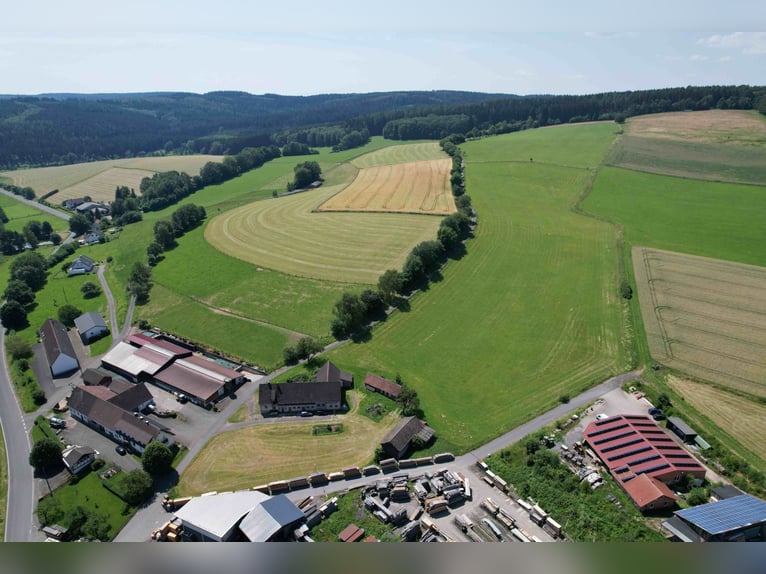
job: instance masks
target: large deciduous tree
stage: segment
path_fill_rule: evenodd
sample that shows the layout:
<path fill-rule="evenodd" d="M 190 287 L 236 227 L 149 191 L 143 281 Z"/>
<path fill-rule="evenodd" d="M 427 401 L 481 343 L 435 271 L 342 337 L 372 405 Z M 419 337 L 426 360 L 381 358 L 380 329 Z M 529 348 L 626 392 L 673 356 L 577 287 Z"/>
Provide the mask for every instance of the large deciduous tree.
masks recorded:
<path fill-rule="evenodd" d="M 142 466 L 146 472 L 153 476 L 161 475 L 167 472 L 171 467 L 173 459 L 173 453 L 166 445 L 158 441 L 151 441 L 146 447 L 142 454 Z"/>
<path fill-rule="evenodd" d="M 53 468 L 61 462 L 61 451 L 58 444 L 51 439 L 44 438 L 34 443 L 29 455 L 29 463 L 36 471 L 45 471 Z"/>

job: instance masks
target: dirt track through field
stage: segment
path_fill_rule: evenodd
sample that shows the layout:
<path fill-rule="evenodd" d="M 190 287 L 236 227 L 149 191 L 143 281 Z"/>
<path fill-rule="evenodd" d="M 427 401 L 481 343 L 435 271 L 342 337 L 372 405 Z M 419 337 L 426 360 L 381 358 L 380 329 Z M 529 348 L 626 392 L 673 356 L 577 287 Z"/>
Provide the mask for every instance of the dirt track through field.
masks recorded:
<path fill-rule="evenodd" d="M 656 360 L 695 376 L 759 396 L 766 396 L 766 268 L 639 247 L 634 247 L 633 257 L 639 298 L 651 353 Z"/>

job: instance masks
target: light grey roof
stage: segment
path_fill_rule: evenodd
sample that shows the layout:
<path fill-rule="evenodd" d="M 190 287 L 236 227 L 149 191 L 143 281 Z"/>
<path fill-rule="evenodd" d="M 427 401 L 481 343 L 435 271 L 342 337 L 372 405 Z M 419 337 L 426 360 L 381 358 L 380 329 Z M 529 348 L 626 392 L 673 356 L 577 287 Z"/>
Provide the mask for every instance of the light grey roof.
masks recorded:
<path fill-rule="evenodd" d="M 284 495 L 277 495 L 266 500 L 252 510 L 241 522 L 240 529 L 245 536 L 252 542 L 263 542 L 267 541 L 282 528 L 300 520 L 304 518 L 303 512 L 291 501 Z"/>
<path fill-rule="evenodd" d="M 680 431 L 685 435 L 689 436 L 693 435 L 697 435 L 697 432 L 686 423 L 686 422 L 679 418 L 674 416 L 670 416 L 667 420 Z"/>
<path fill-rule="evenodd" d="M 99 313 L 93 312 L 85 312 L 74 320 L 75 325 L 79 333 L 84 333 L 93 328 L 99 327 L 102 328 L 107 328 L 105 320 Z"/>
<path fill-rule="evenodd" d="M 184 522 L 207 532 L 221 540 L 240 520 L 269 496 L 259 491 L 235 491 L 215 494 L 193 498 L 174 514 Z"/>
<path fill-rule="evenodd" d="M 670 532 L 679 538 L 682 542 L 701 542 L 701 537 L 687 524 L 682 520 L 676 516 L 675 516 L 664 522 L 661 524 Z"/>
<path fill-rule="evenodd" d="M 750 526 L 766 524 L 766 501 L 757 498 L 748 494 L 743 494 L 738 496 L 685 509 L 675 512 L 676 516 L 712 535 L 723 534 Z"/>
<path fill-rule="evenodd" d="M 45 322 L 40 332 L 41 338 L 46 356 L 50 365 L 53 365 L 61 354 L 65 355 L 72 358 L 76 361 L 76 354 L 67 333 L 66 327 L 60 322 L 54 319 L 49 318 Z"/>

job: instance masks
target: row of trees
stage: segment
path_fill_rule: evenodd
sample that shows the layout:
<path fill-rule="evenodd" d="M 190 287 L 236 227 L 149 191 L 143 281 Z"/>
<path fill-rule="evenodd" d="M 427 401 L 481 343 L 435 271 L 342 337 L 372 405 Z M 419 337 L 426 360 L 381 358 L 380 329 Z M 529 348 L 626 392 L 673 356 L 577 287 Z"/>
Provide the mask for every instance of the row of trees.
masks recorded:
<path fill-rule="evenodd" d="M 177 245 L 176 239 L 181 237 L 187 232 L 199 226 L 207 216 L 204 207 L 193 204 L 185 204 L 172 213 L 170 220 L 158 220 L 154 226 L 154 240 L 147 248 L 148 262 L 149 266 L 155 266 L 163 257 L 162 253 L 173 248 Z"/>
<path fill-rule="evenodd" d="M 191 176 L 185 172 L 171 171 L 158 173 L 149 178 L 142 179 L 140 186 L 141 195 L 137 202 L 139 207 L 145 212 L 160 210 L 179 201 L 206 186 L 223 183 L 280 156 L 282 151 L 276 146 L 273 145 L 255 148 L 246 148 L 233 156 L 226 156 L 222 162 L 207 162 L 201 169 L 199 175 Z"/>
<path fill-rule="evenodd" d="M 465 133 L 473 127 L 471 117 L 465 114 L 443 115 L 431 114 L 423 117 L 404 118 L 388 122 L 383 129 L 382 134 L 384 138 L 394 140 L 429 139 L 441 139 L 453 133 Z"/>
<path fill-rule="evenodd" d="M 36 292 L 43 288 L 47 280 L 47 260 L 40 254 L 33 251 L 27 251 L 20 255 L 11 262 L 9 282 L 4 293 L 5 302 L 0 309 L 0 320 L 5 328 L 12 330 L 19 330 L 24 328 L 28 325 L 27 318 L 27 309 L 34 301 Z"/>

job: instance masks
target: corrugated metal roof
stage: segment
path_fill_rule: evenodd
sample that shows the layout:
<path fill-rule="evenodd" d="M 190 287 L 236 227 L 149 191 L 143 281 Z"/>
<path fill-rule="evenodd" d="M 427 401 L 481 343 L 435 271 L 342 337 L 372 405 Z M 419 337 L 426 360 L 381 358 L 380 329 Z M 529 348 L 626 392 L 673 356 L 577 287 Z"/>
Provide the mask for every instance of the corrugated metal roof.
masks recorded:
<path fill-rule="evenodd" d="M 174 514 L 184 522 L 207 532 L 221 539 L 235 527 L 240 520 L 258 505 L 270 497 L 258 491 L 237 491 L 197 497 L 193 498 Z"/>
<path fill-rule="evenodd" d="M 747 494 L 742 495 L 678 511 L 675 514 L 682 519 L 712 535 L 722 534 L 742 529 L 747 527 L 766 523 L 766 501 L 757 498 Z"/>
<path fill-rule="evenodd" d="M 284 527 L 303 519 L 304 514 L 297 506 L 284 495 L 278 495 L 269 498 L 251 510 L 240 524 L 240 531 L 252 542 L 265 542 Z"/>
<path fill-rule="evenodd" d="M 678 429 L 682 433 L 687 436 L 696 436 L 697 432 L 692 428 L 683 420 L 675 416 L 670 416 L 672 417 L 668 417 L 667 422 Z"/>
<path fill-rule="evenodd" d="M 154 374 L 163 366 L 170 361 L 171 357 L 153 352 L 149 349 L 145 348 L 138 349 L 124 342 L 119 342 L 116 346 L 109 351 L 102 359 L 102 363 L 137 377 L 142 372 L 150 374 Z"/>
<path fill-rule="evenodd" d="M 181 360 L 179 360 L 155 374 L 155 379 L 173 387 L 188 395 L 202 400 L 206 402 L 213 399 L 224 385 L 224 383 L 188 366 L 183 365 Z"/>

